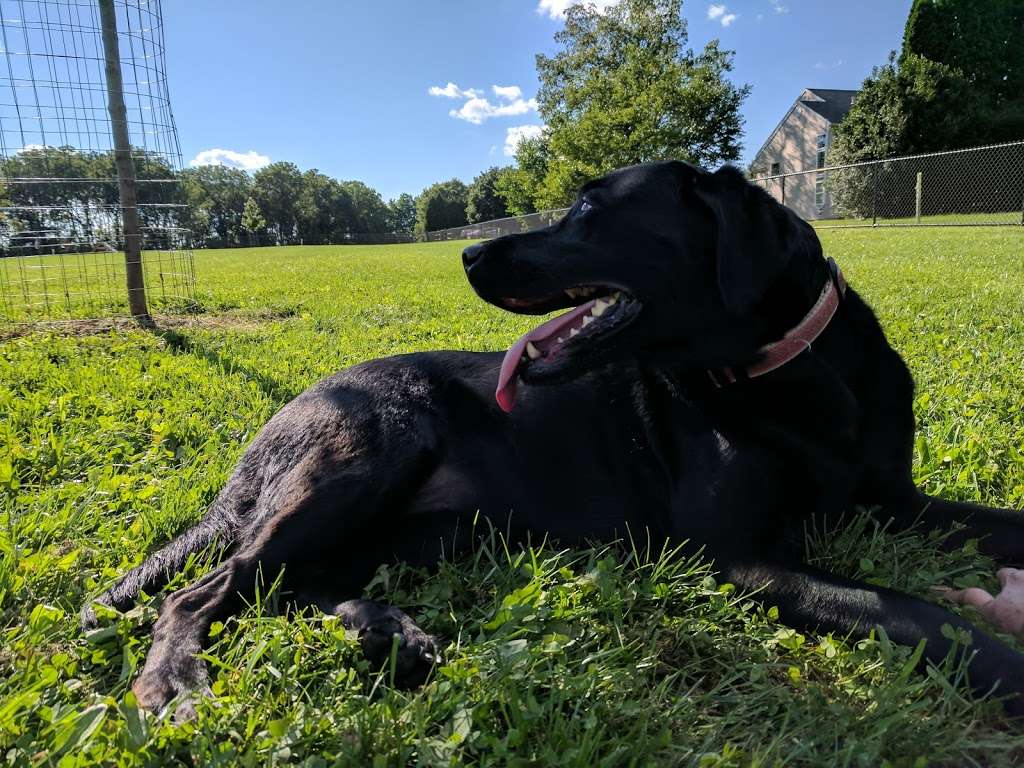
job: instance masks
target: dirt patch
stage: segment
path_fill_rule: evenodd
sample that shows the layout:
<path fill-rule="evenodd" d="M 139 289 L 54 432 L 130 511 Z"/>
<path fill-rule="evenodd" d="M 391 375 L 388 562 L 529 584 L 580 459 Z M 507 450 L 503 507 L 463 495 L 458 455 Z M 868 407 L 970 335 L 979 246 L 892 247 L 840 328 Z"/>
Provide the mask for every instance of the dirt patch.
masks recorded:
<path fill-rule="evenodd" d="M 188 329 L 255 330 L 266 323 L 282 320 L 295 316 L 295 311 L 290 309 L 276 310 L 270 308 L 214 313 L 167 315 L 156 314 L 152 315 L 156 325 L 154 331 Z M 130 318 L 112 318 L 55 320 L 13 324 L 0 326 L 0 342 L 37 333 L 51 333 L 63 336 L 86 336 L 106 333 L 144 330 Z"/>

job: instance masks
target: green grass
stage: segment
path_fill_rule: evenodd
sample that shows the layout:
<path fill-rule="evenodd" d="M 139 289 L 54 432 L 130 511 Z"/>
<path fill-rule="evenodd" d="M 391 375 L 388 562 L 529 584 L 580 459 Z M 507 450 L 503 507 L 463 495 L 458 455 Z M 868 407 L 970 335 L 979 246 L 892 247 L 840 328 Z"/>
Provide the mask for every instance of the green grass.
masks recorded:
<path fill-rule="evenodd" d="M 556 545 L 509 551 L 493 538 L 472 556 L 425 575 L 391 563 L 381 569 L 367 593 L 405 607 L 425 628 L 444 637 L 446 662 L 424 688 L 410 693 L 391 689 L 386 671 L 370 669 L 338 623 L 313 614 L 287 618 L 274 615 L 277 594 L 270 584 L 242 617 L 217 626 L 209 654 L 215 696 L 200 703 L 198 722 L 180 726 L 139 712 L 128 688 L 150 642 L 148 628 L 159 594 L 83 637 L 75 616 L 82 601 L 200 516 L 249 440 L 278 407 L 323 375 L 368 358 L 412 350 L 503 348 L 532 322 L 498 312 L 475 299 L 462 277 L 455 242 L 406 246 L 299 248 L 196 252 L 199 298 L 207 317 L 163 336 L 134 331 L 74 336 L 35 332 L 0 345 L 0 760 L 18 765 L 168 764 L 438 765 L 471 764 L 786 766 L 1015 765 L 1024 760 L 1024 734 L 1006 725 L 997 703 L 972 699 L 953 668 L 922 675 L 912 669 L 912 650 L 893 646 L 884 636 L 861 642 L 797 633 L 779 624 L 773 611 L 715 581 L 710 564 L 670 558 L 637 559 L 628 543 L 601 550 L 561 551 Z M 928 491 L 1019 508 L 1024 500 L 1024 286 L 1021 230 L 822 231 L 825 247 L 874 307 L 918 380 L 916 476 Z M 971 549 L 936 555 L 934 539 L 889 535 L 855 512 L 846 528 L 809 533 L 809 555 L 839 571 L 927 596 L 933 583 L 993 585 L 993 565 Z M 209 567 L 199 557 L 176 587 Z"/>
<path fill-rule="evenodd" d="M 980 225 L 991 226 L 1024 226 L 1024 215 L 1020 209 L 1012 211 L 977 213 L 960 213 L 924 215 L 919 220 L 911 213 L 906 216 L 896 217 L 878 217 L 876 227 L 909 226 L 918 224 L 930 226 L 961 226 L 965 225 L 976 226 Z M 872 220 L 868 218 L 835 218 L 817 220 L 810 222 L 817 228 L 822 229 L 842 227 L 859 227 L 872 226 Z"/>

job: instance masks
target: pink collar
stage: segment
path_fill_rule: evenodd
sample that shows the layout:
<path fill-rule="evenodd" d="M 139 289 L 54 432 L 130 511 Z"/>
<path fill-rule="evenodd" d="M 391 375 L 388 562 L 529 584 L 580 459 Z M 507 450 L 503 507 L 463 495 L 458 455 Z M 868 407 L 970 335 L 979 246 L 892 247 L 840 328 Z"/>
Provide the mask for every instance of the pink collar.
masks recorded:
<path fill-rule="evenodd" d="M 810 350 L 812 344 L 826 328 L 832 319 L 846 290 L 847 284 L 835 261 L 829 258 L 828 263 L 830 275 L 815 304 L 799 324 L 786 333 L 782 339 L 761 347 L 762 360 L 752 365 L 741 369 L 726 368 L 706 371 L 712 383 L 717 389 L 743 378 L 755 378 L 781 367 L 794 359 L 806 350 Z"/>

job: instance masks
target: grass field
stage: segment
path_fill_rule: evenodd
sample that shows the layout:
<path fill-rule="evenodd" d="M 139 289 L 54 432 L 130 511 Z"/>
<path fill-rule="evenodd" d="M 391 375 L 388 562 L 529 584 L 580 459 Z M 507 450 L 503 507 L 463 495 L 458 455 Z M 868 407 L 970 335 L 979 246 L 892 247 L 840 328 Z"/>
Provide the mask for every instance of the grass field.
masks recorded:
<path fill-rule="evenodd" d="M 902 227 L 920 225 L 931 227 L 979 226 L 977 225 L 1019 227 L 1024 225 L 1024 214 L 1020 209 L 1012 211 L 977 213 L 962 213 L 926 215 L 919 220 L 910 211 L 907 216 L 897 217 L 880 217 L 873 223 L 871 218 L 840 218 L 815 220 L 811 222 L 818 229 L 846 227 Z"/>
<path fill-rule="evenodd" d="M 389 687 L 387 670 L 370 670 L 343 629 L 323 616 L 277 617 L 272 584 L 240 619 L 215 626 L 209 656 L 214 696 L 199 703 L 199 721 L 178 726 L 138 711 L 128 687 L 146 651 L 157 595 L 83 637 L 76 618 L 81 602 L 200 516 L 249 440 L 275 410 L 324 374 L 368 358 L 417 349 L 502 349 L 532 323 L 488 307 L 473 296 L 460 272 L 458 243 L 196 252 L 199 298 L 206 313 L 168 333 L 29 334 L 0 343 L 0 762 L 17 765 L 264 764 L 441 765 L 469 764 L 783 766 L 1019 765 L 1024 759 L 1024 732 L 1007 725 L 996 702 L 975 700 L 946 680 L 959 670 L 914 672 L 911 649 L 892 646 L 884 636 L 856 643 L 829 636 L 805 636 L 779 625 L 772 610 L 715 581 L 710 564 L 679 560 L 637 561 L 628 549 L 507 551 L 498 541 L 485 542 L 474 556 L 424 575 L 390 563 L 379 571 L 367 594 L 399 604 L 446 642 L 445 663 L 423 689 L 406 693 Z M 824 246 L 873 305 L 918 380 L 916 476 L 929 492 L 1020 508 L 1024 500 L 1024 233 L 1017 229 L 822 231 Z M 889 536 L 853 510 L 848 527 L 809 535 L 810 556 L 841 572 L 927 596 L 933 583 L 994 585 L 993 566 L 971 548 L 939 557 L 932 541 L 911 535 Z M 176 587 L 209 566 L 200 558 Z"/>

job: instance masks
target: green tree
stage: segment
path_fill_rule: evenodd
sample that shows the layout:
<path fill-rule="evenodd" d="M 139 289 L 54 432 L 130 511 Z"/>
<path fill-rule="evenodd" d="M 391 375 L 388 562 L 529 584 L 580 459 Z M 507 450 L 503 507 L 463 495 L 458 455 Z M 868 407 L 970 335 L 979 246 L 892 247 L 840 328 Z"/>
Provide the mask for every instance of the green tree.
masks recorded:
<path fill-rule="evenodd" d="M 978 117 L 985 111 L 984 96 L 975 90 L 961 71 L 914 54 L 905 54 L 898 61 L 893 54 L 887 65 L 875 69 L 865 81 L 849 113 L 835 128 L 828 161 L 829 165 L 842 165 L 903 155 L 959 148 L 980 143 Z M 885 166 L 854 168 L 830 175 L 828 182 L 836 211 L 843 215 L 866 217 L 872 215 L 907 215 L 913 211 L 913 182 L 897 177 L 902 168 Z M 941 183 L 965 184 L 968 178 L 962 174 L 947 179 L 929 178 L 930 201 L 942 200 Z M 886 192 L 880 197 L 875 194 L 879 188 Z"/>
<path fill-rule="evenodd" d="M 242 229 L 249 233 L 250 245 L 254 245 L 258 239 L 259 234 L 266 226 L 266 222 L 256 202 L 252 197 L 248 197 L 244 205 L 241 220 L 241 225 Z"/>
<path fill-rule="evenodd" d="M 969 143 L 978 128 L 975 122 L 980 100 L 967 78 L 958 70 L 910 53 L 875 69 L 865 81 L 848 114 L 835 128 L 829 164 L 843 164 L 916 152 L 957 148 Z"/>
<path fill-rule="evenodd" d="M 295 204 L 295 214 L 299 240 L 304 243 L 319 244 L 339 242 L 348 234 L 355 231 L 356 223 L 353 201 L 343 185 L 315 169 L 311 169 L 302 174 L 302 187 Z"/>
<path fill-rule="evenodd" d="M 351 200 L 353 213 L 352 232 L 363 233 L 379 233 L 386 232 L 388 228 L 388 209 L 380 194 L 362 182 L 358 181 L 344 181 L 339 183 Z"/>
<path fill-rule="evenodd" d="M 617 167 L 642 162 L 676 158 L 706 165 L 734 159 L 739 156 L 742 127 L 740 108 L 750 87 L 733 85 L 725 76 L 732 70 L 732 52 L 722 50 L 714 39 L 698 54 L 687 48 L 687 26 L 681 15 L 681 0 L 622 0 L 602 14 L 588 4 L 575 4 L 568 9 L 564 28 L 554 36 L 562 50 L 552 56 L 538 55 L 536 60 L 541 86 L 537 99 L 550 142 L 550 160 L 541 191 L 535 196 L 536 204 L 546 207 L 568 204 L 581 182 Z"/>
<path fill-rule="evenodd" d="M 209 165 L 184 170 L 181 174 L 182 185 L 186 201 L 189 206 L 191 229 L 197 244 L 219 246 L 242 244 L 244 229 L 241 224 L 244 206 L 252 191 L 252 180 L 245 171 L 219 165 Z"/>
<path fill-rule="evenodd" d="M 465 184 L 457 179 L 436 183 L 425 189 L 418 197 L 416 203 L 416 217 L 415 232 L 422 233 L 467 224 L 466 211 L 468 190 Z"/>
<path fill-rule="evenodd" d="M 547 135 L 534 137 L 521 139 L 516 152 L 517 166 L 502 169 L 496 182 L 497 192 L 502 198 L 508 211 L 514 215 L 522 215 L 532 213 L 537 211 L 549 165 L 550 149 Z"/>
<path fill-rule="evenodd" d="M 416 199 L 411 194 L 403 193 L 398 197 L 387 202 L 388 231 L 399 233 L 412 233 L 415 227 L 416 219 Z"/>
<path fill-rule="evenodd" d="M 1015 140 L 1024 136 L 1024 3 L 1020 0 L 986 0 L 980 3 L 975 0 L 914 0 L 905 29 L 901 65 L 908 56 L 919 56 L 960 71 L 978 98 L 971 117 L 976 130 L 969 143 L 978 144 Z"/>
<path fill-rule="evenodd" d="M 908 17 L 903 40 L 903 56 L 916 55 L 947 65 L 964 73 L 973 86 L 990 97 L 997 108 L 1005 102 L 1018 99 L 1024 91 L 1024 3 L 1019 0 L 986 0 L 980 3 L 975 0 L 915 0 Z"/>
<path fill-rule="evenodd" d="M 289 162 L 275 162 L 259 170 L 254 174 L 252 193 L 268 223 L 267 228 L 276 244 L 294 243 L 299 241 L 297 205 L 303 190 L 303 175 L 295 165 Z"/>
<path fill-rule="evenodd" d="M 497 186 L 502 170 L 496 167 L 491 167 L 475 177 L 469 186 L 467 194 L 466 216 L 469 223 L 475 223 L 508 217 L 509 213 L 504 200 L 498 193 Z"/>

